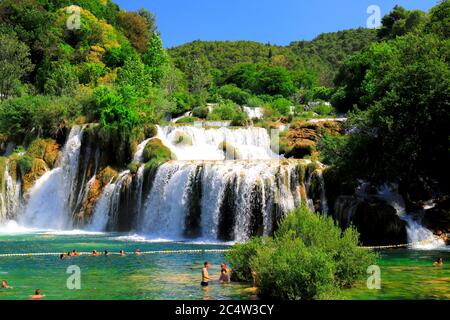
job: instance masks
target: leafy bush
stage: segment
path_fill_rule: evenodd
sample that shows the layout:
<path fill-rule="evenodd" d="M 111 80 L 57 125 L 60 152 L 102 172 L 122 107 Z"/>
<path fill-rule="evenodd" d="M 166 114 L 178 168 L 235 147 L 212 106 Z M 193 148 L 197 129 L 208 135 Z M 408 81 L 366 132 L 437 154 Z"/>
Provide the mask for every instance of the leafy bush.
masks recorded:
<path fill-rule="evenodd" d="M 179 119 L 178 119 L 176 123 L 178 124 L 193 123 L 199 119 L 195 117 L 191 117 L 187 116 L 188 117 L 183 117 Z"/>
<path fill-rule="evenodd" d="M 0 133 L 14 137 L 19 137 L 23 138 L 29 135 L 45 137 L 55 137 L 60 129 L 65 126 L 67 121 L 75 118 L 80 114 L 82 107 L 80 103 L 75 98 L 61 97 L 35 96 L 26 96 L 18 98 L 14 98 L 3 101 L 0 105 Z"/>
<path fill-rule="evenodd" d="M 238 108 L 233 102 L 229 101 L 225 101 L 218 104 L 208 115 L 208 120 L 216 121 L 227 120 L 233 120 L 233 119 L 239 111 Z"/>
<path fill-rule="evenodd" d="M 32 170 L 34 160 L 33 158 L 27 155 L 24 156 L 18 159 L 17 163 L 19 170 L 20 171 L 22 175 L 24 175 L 30 171 Z"/>
<path fill-rule="evenodd" d="M 225 85 L 218 90 L 218 93 L 225 99 L 231 100 L 239 105 L 244 105 L 251 96 L 249 93 L 239 88 L 234 85 Z"/>
<path fill-rule="evenodd" d="M 332 115 L 334 112 L 334 108 L 330 105 L 325 104 L 321 104 L 312 108 L 312 111 L 316 113 L 321 116 L 325 116 Z"/>
<path fill-rule="evenodd" d="M 233 126 L 243 126 L 247 125 L 248 117 L 246 113 L 241 111 L 239 111 L 233 116 L 231 124 Z"/>
<path fill-rule="evenodd" d="M 247 106 L 253 108 L 261 107 L 264 103 L 264 101 L 260 98 L 255 96 L 251 96 L 247 99 L 246 104 Z"/>
<path fill-rule="evenodd" d="M 343 232 L 335 223 L 331 217 L 321 215 L 310 212 L 307 208 L 302 207 L 289 214 L 282 222 L 274 238 L 260 238 L 254 239 L 244 244 L 239 244 L 226 256 L 233 269 L 233 276 L 236 280 L 247 281 L 254 277 L 256 284 L 259 288 L 261 295 L 266 296 L 285 299 L 312 299 L 335 298 L 339 295 L 339 291 L 354 284 L 360 277 L 364 276 L 367 268 L 375 262 L 376 255 L 365 249 L 358 247 L 359 235 L 354 228 L 349 228 Z"/>
<path fill-rule="evenodd" d="M 279 98 L 275 100 L 274 100 L 271 105 L 277 115 L 286 116 L 288 116 L 290 113 L 290 106 L 293 104 L 287 99 L 283 98 Z"/>
<path fill-rule="evenodd" d="M 204 119 L 208 117 L 209 111 L 210 110 L 206 107 L 197 107 L 192 110 L 192 115 L 195 117 Z"/>

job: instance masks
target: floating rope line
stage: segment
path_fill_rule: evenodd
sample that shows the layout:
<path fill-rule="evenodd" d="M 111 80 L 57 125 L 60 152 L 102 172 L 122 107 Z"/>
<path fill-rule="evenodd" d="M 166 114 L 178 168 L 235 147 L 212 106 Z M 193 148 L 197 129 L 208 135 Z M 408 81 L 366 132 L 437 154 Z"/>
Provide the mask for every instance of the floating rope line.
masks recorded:
<path fill-rule="evenodd" d="M 155 254 L 169 254 L 192 253 L 224 253 L 230 251 L 230 249 L 199 249 L 197 250 L 171 250 L 149 251 L 142 251 L 138 254 L 135 252 L 125 252 L 126 255 L 132 255 Z M 18 253 L 0 254 L 0 257 L 21 257 L 44 256 L 59 256 L 66 253 L 45 252 L 47 253 Z M 78 256 L 92 256 L 92 252 L 77 252 Z M 109 252 L 108 255 L 120 255 L 119 253 Z M 99 257 L 105 254 L 98 252 Z"/>
<path fill-rule="evenodd" d="M 428 239 L 416 242 L 405 244 L 392 245 L 380 246 L 365 246 L 361 248 L 368 249 L 381 249 L 398 248 L 413 247 L 411 246 L 421 245 L 425 244 L 430 243 L 439 239 L 440 238 L 430 238 L 432 239 Z"/>
<path fill-rule="evenodd" d="M 198 249 L 196 250 L 170 250 L 148 251 L 141 251 L 139 255 L 148 254 L 179 254 L 188 253 L 186 254 L 195 253 L 225 253 L 231 251 L 231 249 Z M 382 249 L 399 248 L 403 248 L 412 247 L 412 246 L 430 243 L 439 239 L 440 238 L 434 238 L 420 241 L 406 244 L 391 245 L 381 246 L 366 246 L 360 247 L 366 249 Z M 20 253 L 0 254 L 0 258 L 3 257 L 21 257 L 44 256 L 59 256 L 64 253 L 46 252 L 48 253 Z M 80 252 L 76 254 L 79 256 L 92 256 L 92 252 Z M 125 252 L 126 255 L 137 255 L 136 252 Z M 111 252 L 107 255 L 119 255 L 121 253 Z M 98 252 L 98 257 L 105 254 Z"/>

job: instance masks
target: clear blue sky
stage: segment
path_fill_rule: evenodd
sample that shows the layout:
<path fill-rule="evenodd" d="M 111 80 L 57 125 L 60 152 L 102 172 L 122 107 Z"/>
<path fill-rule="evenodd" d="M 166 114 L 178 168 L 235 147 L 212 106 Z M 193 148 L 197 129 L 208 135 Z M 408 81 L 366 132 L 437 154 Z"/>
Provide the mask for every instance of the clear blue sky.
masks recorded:
<path fill-rule="evenodd" d="M 250 40 L 281 45 L 285 45 L 297 40 L 310 40 L 321 33 L 366 26 L 366 22 L 369 16 L 366 12 L 369 5 L 376 5 L 380 7 L 382 16 L 389 12 L 397 3 L 408 9 L 415 9 L 428 10 L 437 3 L 437 0 L 113 0 L 123 8 L 131 12 L 140 8 L 145 8 L 153 12 L 157 17 L 158 28 L 162 35 L 165 47 L 171 47 L 195 40 Z"/>

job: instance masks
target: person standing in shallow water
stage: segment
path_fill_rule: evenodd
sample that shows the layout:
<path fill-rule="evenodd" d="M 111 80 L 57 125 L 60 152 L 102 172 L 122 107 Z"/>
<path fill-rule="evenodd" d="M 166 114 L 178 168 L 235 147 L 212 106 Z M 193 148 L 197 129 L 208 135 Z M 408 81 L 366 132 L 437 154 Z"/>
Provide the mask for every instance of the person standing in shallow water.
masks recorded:
<path fill-rule="evenodd" d="M 210 263 L 207 261 L 205 262 L 204 263 L 204 267 L 202 269 L 202 277 L 201 286 L 203 287 L 207 287 L 209 283 L 210 277 L 209 279 L 209 275 L 208 268 L 210 267 Z"/>
<path fill-rule="evenodd" d="M 222 263 L 221 266 L 221 271 L 219 280 L 221 284 L 226 283 L 230 283 L 230 270 L 225 263 Z"/>

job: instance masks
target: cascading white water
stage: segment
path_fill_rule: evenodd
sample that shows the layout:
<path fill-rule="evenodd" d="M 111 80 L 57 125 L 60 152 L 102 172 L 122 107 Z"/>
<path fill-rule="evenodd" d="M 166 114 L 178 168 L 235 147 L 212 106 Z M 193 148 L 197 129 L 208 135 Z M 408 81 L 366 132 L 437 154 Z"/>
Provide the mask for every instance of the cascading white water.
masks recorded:
<path fill-rule="evenodd" d="M 127 170 L 119 174 L 115 181 L 110 181 L 105 187 L 100 198 L 96 204 L 92 220 L 87 230 L 94 231 L 104 231 L 107 229 L 108 223 L 114 223 L 117 219 L 117 215 L 119 207 L 120 199 L 120 192 L 122 184 L 131 171 Z"/>
<path fill-rule="evenodd" d="M 75 203 L 76 189 L 81 143 L 83 132 L 83 127 L 77 126 L 72 128 L 62 154 L 61 166 L 45 173 L 34 185 L 29 192 L 29 197 L 23 213 L 19 218 L 19 223 L 24 226 L 41 229 L 67 229 L 72 227 L 72 209 Z"/>
<path fill-rule="evenodd" d="M 20 199 L 21 187 L 20 180 L 16 181 L 12 178 L 9 171 L 10 167 L 9 160 L 5 168 L 4 177 L 3 190 L 1 190 L 0 197 L 0 222 L 13 219 L 20 205 Z"/>
<path fill-rule="evenodd" d="M 430 249 L 442 246 L 445 246 L 445 242 L 441 239 L 439 239 L 428 229 L 422 225 L 411 216 L 407 214 L 404 199 L 397 191 L 398 187 L 396 185 L 386 184 L 377 189 L 377 197 L 389 204 L 397 211 L 397 215 L 408 225 L 406 227 L 407 231 L 408 243 L 414 243 L 414 248 L 419 249 Z"/>
<path fill-rule="evenodd" d="M 182 239 L 187 231 L 186 224 L 190 214 L 189 207 L 198 204 L 198 209 L 194 210 L 200 217 L 199 227 L 200 231 L 198 238 L 216 241 L 219 237 L 221 215 L 232 215 L 233 224 L 229 226 L 234 241 L 245 241 L 250 237 L 253 229 L 257 228 L 262 229 L 262 234 L 267 235 L 273 231 L 273 211 L 275 205 L 282 215 L 293 209 L 301 204 L 301 182 L 298 178 L 299 161 L 284 161 L 283 164 L 276 160 L 266 161 L 256 161 L 173 161 L 166 163 L 159 167 L 153 183 L 153 187 L 145 203 L 138 231 L 156 238 L 177 239 Z M 255 219 L 260 221 L 256 226 L 252 225 Z M 200 186 L 197 190 L 195 186 L 197 182 Z M 301 165 L 307 165 L 306 160 Z M 226 209 L 225 204 L 231 208 Z"/>
<path fill-rule="evenodd" d="M 189 126 L 172 126 L 158 127 L 158 133 L 157 137 L 172 151 L 174 160 L 245 160 L 243 159 L 251 160 L 272 159 L 278 157 L 271 149 L 271 139 L 266 129 L 253 127 L 249 128 L 231 129 L 225 128 L 209 129 L 201 127 Z"/>
<path fill-rule="evenodd" d="M 135 153 L 133 157 L 133 161 L 135 162 L 142 163 L 143 161 L 143 154 L 145 147 L 150 140 L 152 140 L 152 138 L 150 138 L 143 141 L 143 142 L 138 145 Z"/>
<path fill-rule="evenodd" d="M 243 110 L 247 115 L 249 119 L 259 119 L 263 118 L 264 114 L 263 113 L 263 109 L 259 107 L 252 108 L 252 107 L 245 106 L 244 105 Z"/>
<path fill-rule="evenodd" d="M 115 181 L 110 181 L 105 187 L 94 209 L 93 217 L 87 229 L 93 231 L 104 231 L 107 229 L 108 223 L 114 224 L 113 220 L 115 215 L 116 215 L 120 204 L 120 192 L 122 188 L 122 185 L 131 172 L 127 170 L 121 172 Z M 139 217 L 140 211 L 140 205 L 142 197 L 142 193 L 144 173 L 144 167 L 142 164 L 138 169 L 135 179 L 137 196 L 137 208 L 136 213 Z M 144 149 L 147 144 L 152 138 L 145 140 L 139 144 L 133 157 L 133 161 L 139 163 L 143 163 L 143 155 Z"/>

